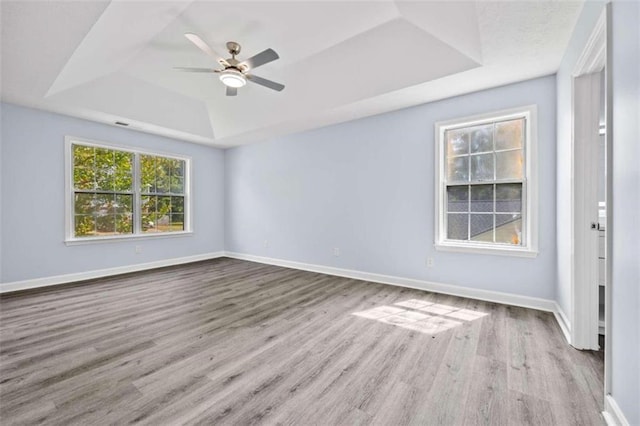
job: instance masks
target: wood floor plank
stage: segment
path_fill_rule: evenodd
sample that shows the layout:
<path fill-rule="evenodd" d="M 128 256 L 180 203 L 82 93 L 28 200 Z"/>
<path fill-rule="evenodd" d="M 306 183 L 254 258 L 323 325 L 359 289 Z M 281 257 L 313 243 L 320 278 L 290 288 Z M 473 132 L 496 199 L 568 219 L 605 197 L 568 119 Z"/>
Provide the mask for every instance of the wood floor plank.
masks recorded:
<path fill-rule="evenodd" d="M 474 372 L 474 376 L 464 405 L 465 409 L 463 424 L 476 425 L 509 425 L 511 422 L 508 415 L 508 400 L 503 397 L 508 394 L 507 381 L 507 367 L 505 362 L 493 358 L 489 358 L 482 356 L 476 356 L 473 368 Z"/>
<path fill-rule="evenodd" d="M 536 426 L 563 425 L 554 418 L 554 412 L 550 403 L 544 399 L 525 394 L 515 391 L 509 391 L 507 398 L 509 406 L 508 416 L 512 424 L 532 425 Z"/>
<path fill-rule="evenodd" d="M 0 421 L 3 425 L 32 424 L 68 425 L 133 424 L 162 425 L 191 424 L 331 425 L 490 424 L 602 424 L 602 352 L 580 352 L 569 347 L 550 313 L 225 258 L 42 289 L 0 295 Z"/>

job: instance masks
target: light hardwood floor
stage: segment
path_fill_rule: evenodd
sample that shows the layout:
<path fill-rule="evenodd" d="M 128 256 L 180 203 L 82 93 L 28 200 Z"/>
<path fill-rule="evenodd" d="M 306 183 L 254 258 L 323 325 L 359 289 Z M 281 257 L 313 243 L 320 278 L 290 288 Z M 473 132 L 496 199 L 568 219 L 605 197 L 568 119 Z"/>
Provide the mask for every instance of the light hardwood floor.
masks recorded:
<path fill-rule="evenodd" d="M 577 425 L 603 424 L 600 414 L 603 397 L 602 352 L 580 352 L 567 346 L 552 315 L 544 312 L 224 258 L 205 262 L 0 296 L 0 423 L 5 424 L 195 424 L 402 425 L 406 424 Z"/>

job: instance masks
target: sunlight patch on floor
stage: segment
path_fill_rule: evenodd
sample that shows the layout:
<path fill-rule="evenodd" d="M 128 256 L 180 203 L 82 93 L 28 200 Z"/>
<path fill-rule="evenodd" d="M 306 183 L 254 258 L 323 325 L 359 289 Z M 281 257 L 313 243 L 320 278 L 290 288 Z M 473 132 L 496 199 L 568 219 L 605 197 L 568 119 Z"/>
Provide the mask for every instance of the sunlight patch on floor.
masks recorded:
<path fill-rule="evenodd" d="M 398 302 L 391 306 L 385 305 L 363 311 L 353 313 L 352 315 L 373 320 L 411 330 L 427 334 L 435 334 L 461 325 L 465 322 L 473 321 L 488 315 L 487 313 L 453 306 L 415 299 L 409 299 L 409 300 Z"/>

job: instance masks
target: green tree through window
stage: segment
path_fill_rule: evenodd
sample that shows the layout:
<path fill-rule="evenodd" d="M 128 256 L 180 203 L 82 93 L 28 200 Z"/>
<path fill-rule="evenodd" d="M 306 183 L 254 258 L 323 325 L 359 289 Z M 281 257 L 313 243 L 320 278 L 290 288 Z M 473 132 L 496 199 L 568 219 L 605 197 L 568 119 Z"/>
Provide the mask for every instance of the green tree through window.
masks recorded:
<path fill-rule="evenodd" d="M 86 145 L 75 142 L 71 144 L 73 180 L 72 184 L 73 198 L 73 238 L 94 237 L 173 232 L 185 230 L 185 178 L 186 160 L 114 149 L 109 147 Z"/>

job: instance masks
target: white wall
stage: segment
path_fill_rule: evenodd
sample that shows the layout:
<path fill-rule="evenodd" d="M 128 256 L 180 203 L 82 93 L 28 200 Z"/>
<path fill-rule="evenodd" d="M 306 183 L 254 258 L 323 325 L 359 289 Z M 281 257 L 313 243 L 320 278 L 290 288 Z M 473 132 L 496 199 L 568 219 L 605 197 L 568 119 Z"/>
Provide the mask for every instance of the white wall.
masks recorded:
<path fill-rule="evenodd" d="M 557 233 L 556 240 L 558 257 L 557 262 L 557 275 L 554 280 L 557 284 L 556 299 L 569 320 L 573 317 L 573 311 L 571 291 L 572 273 L 571 267 L 573 256 L 571 241 L 573 237 L 570 225 L 573 219 L 572 204 L 572 88 L 572 73 L 590 35 L 604 7 L 604 1 L 591 1 L 585 3 L 556 76 L 557 86 L 557 159 L 556 169 L 557 181 L 557 208 L 556 223 Z"/>
<path fill-rule="evenodd" d="M 2 239 L 1 244 L 2 264 L 0 281 L 4 283 L 83 272 L 210 253 L 224 250 L 224 152 L 218 149 L 179 141 L 65 116 L 4 103 L 2 107 L 1 184 L 2 209 L 1 220 Z M 165 238 L 71 246 L 65 246 L 64 213 L 65 188 L 64 173 L 64 135 L 69 135 L 123 145 L 193 156 L 193 236 Z M 142 253 L 136 254 L 134 248 L 137 244 L 142 246 Z"/>
<path fill-rule="evenodd" d="M 637 163 L 640 158 L 640 29 L 640 4 L 636 2 L 613 1 L 612 6 L 611 56 L 613 105 L 613 138 L 613 222 L 612 237 L 613 243 L 611 297 L 611 354 L 612 368 L 611 375 L 612 395 L 631 425 L 640 425 L 640 168 Z"/>
<path fill-rule="evenodd" d="M 280 138 L 264 143 L 226 150 L 226 247 L 228 251 L 307 263 L 549 299 L 554 299 L 556 264 L 555 239 L 555 141 L 556 122 L 555 78 L 551 76 L 458 97 Z M 538 104 L 539 161 L 540 165 L 539 191 L 540 255 L 535 259 L 488 255 L 442 252 L 434 250 L 434 122 L 529 104 Z M 435 267 L 426 269 L 426 257 L 434 257 Z M 340 257 L 333 256 L 333 247 L 339 247 Z"/>

